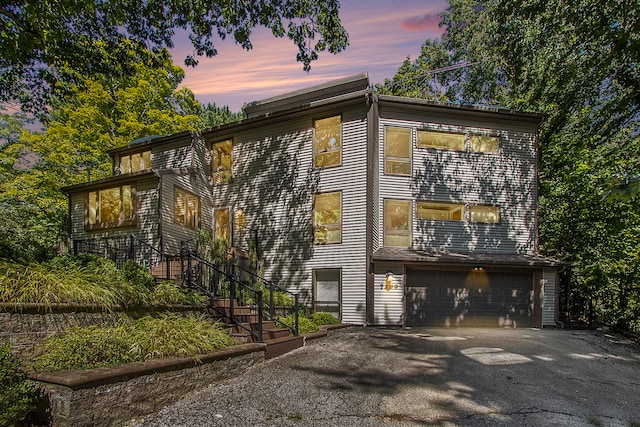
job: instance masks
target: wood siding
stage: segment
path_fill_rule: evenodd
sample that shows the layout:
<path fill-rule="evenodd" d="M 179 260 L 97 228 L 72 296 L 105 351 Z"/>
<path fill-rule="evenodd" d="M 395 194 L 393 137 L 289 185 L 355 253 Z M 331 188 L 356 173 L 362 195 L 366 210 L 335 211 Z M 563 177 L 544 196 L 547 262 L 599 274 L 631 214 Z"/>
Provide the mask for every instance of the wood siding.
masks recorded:
<path fill-rule="evenodd" d="M 557 323 L 555 323 L 557 307 L 557 285 L 558 275 L 556 269 L 545 269 L 543 272 L 543 279 L 542 277 L 543 284 L 542 288 L 543 292 L 542 299 L 542 327 L 555 327 Z"/>
<path fill-rule="evenodd" d="M 265 276 L 300 294 L 305 302 L 312 302 L 312 269 L 342 268 L 342 320 L 346 322 L 365 323 L 365 291 L 367 268 L 366 237 L 366 134 L 366 109 L 353 109 L 346 110 L 337 109 L 313 112 L 304 118 L 294 119 L 231 135 L 221 135 L 220 139 L 233 136 L 233 175 L 231 183 L 213 186 L 213 201 L 215 207 L 231 207 L 233 212 L 242 209 L 249 227 L 258 230 L 260 250 L 264 253 Z M 313 245 L 313 196 L 318 193 L 342 191 L 342 242 L 337 244 Z M 323 169 L 313 168 L 313 119 L 328 117 L 342 113 L 342 165 Z"/>
<path fill-rule="evenodd" d="M 535 132 L 507 128 L 504 123 L 476 123 L 470 121 L 463 125 L 452 118 L 447 118 L 448 122 L 426 121 L 382 117 L 379 128 L 380 146 L 378 171 L 380 176 L 380 190 L 377 204 L 379 211 L 383 211 L 384 199 L 412 200 L 412 245 L 413 249 L 471 253 L 531 254 L 535 252 L 536 236 L 536 203 L 537 197 L 535 155 Z M 428 129 L 452 132 L 494 134 L 500 135 L 500 150 L 498 154 L 489 154 L 422 148 L 416 146 L 416 129 Z M 494 205 L 500 207 L 500 224 L 471 223 L 468 219 L 464 221 L 451 221 L 416 219 L 416 200 L 452 202 L 471 205 Z M 408 127 L 412 129 L 412 176 L 389 175 L 384 173 L 384 134 L 386 126 Z M 377 225 L 383 231 L 383 219 L 382 214 Z M 381 238 L 380 245 L 385 245 Z"/>
<path fill-rule="evenodd" d="M 136 212 L 136 224 L 132 226 L 120 227 L 112 227 L 94 230 L 86 230 L 84 225 L 87 194 L 86 192 L 75 193 L 71 195 L 71 228 L 70 232 L 72 239 L 89 239 L 131 234 L 135 235 L 140 239 L 156 247 L 159 247 L 159 237 L 158 196 L 158 180 L 154 178 L 136 182 L 130 182 L 136 186 L 137 201 Z"/>

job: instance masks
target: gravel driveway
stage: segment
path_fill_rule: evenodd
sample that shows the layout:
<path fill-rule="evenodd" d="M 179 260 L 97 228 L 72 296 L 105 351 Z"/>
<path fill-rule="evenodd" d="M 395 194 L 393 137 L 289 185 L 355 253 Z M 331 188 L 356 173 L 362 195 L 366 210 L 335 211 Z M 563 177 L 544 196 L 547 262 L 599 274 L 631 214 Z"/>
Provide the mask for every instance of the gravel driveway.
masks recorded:
<path fill-rule="evenodd" d="M 194 394 L 148 418 L 132 425 L 155 426 L 463 426 L 471 425 L 548 426 L 640 426 L 640 349 L 631 343 L 601 332 L 517 329 L 397 329 L 353 327 L 332 332 L 328 337 L 309 342 L 307 346 L 254 367 L 235 380 L 217 384 Z"/>

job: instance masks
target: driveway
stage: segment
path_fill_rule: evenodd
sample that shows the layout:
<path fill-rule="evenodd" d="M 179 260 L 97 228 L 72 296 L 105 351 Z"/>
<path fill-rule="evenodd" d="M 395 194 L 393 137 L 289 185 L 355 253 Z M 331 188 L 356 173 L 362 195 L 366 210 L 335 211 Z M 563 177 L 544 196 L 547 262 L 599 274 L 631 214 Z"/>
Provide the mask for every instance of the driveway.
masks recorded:
<path fill-rule="evenodd" d="M 392 329 L 354 327 L 333 332 L 326 338 L 309 342 L 307 346 L 254 367 L 237 379 L 214 385 L 185 399 L 134 425 L 157 426 L 482 426 L 640 426 L 640 349 L 630 343 L 602 332 L 518 329 Z"/>

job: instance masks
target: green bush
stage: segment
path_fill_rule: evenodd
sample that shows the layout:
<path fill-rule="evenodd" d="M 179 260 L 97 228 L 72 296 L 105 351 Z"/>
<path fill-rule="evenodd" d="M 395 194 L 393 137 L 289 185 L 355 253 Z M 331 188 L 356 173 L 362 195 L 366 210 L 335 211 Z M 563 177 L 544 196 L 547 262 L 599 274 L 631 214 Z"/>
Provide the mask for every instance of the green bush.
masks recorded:
<path fill-rule="evenodd" d="M 299 316 L 298 323 L 298 332 L 300 335 L 309 333 L 318 332 L 318 325 L 309 318 L 301 316 Z M 294 328 L 295 320 L 293 315 L 288 315 L 290 316 L 282 317 L 277 319 L 277 323 L 284 325 L 292 330 Z"/>
<path fill-rule="evenodd" d="M 315 324 L 320 325 L 324 325 L 341 324 L 340 320 L 332 314 L 328 312 L 316 312 L 311 315 L 311 319 Z"/>
<path fill-rule="evenodd" d="M 156 285 L 155 279 L 148 269 L 138 264 L 132 260 L 127 260 L 123 266 L 122 271 L 125 279 L 135 285 L 140 285 L 145 287 L 150 290 L 154 289 Z"/>
<path fill-rule="evenodd" d="M 130 362 L 167 357 L 192 357 L 196 359 L 198 355 L 235 344 L 226 330 L 210 324 L 203 316 L 198 317 L 188 316 L 183 317 L 173 314 L 166 314 L 158 318 L 147 316 L 134 321 L 123 321 L 115 327 L 72 327 L 45 340 L 38 348 L 38 355 L 34 359 L 34 368 L 38 370 L 55 371 L 71 369 L 87 369 L 104 366 L 112 366 Z"/>
<path fill-rule="evenodd" d="M 33 384 L 28 381 L 27 373 L 20 363 L 11 354 L 11 346 L 8 344 L 0 344 L 0 426 L 13 426 L 25 420 L 35 411 L 40 392 Z"/>
<path fill-rule="evenodd" d="M 164 281 L 156 286 L 153 290 L 151 297 L 151 304 L 162 305 L 184 305 L 200 307 L 207 305 L 207 298 L 204 296 L 186 289 L 174 282 L 168 281 Z"/>

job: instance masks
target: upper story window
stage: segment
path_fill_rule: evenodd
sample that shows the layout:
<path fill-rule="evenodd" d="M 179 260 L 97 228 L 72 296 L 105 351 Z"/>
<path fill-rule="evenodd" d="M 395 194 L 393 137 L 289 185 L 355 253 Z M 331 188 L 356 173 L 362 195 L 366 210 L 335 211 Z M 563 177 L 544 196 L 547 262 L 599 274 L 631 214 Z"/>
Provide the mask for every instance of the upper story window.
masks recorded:
<path fill-rule="evenodd" d="M 342 152 L 341 148 L 342 144 L 341 131 L 341 116 L 336 116 L 314 121 L 314 163 L 316 167 L 328 167 L 341 165 L 342 161 Z"/>
<path fill-rule="evenodd" d="M 227 141 L 218 142 L 213 144 L 212 163 L 213 184 L 217 184 L 230 183 L 232 175 L 232 151 L 233 145 L 232 140 L 225 140 Z"/>
<path fill-rule="evenodd" d="M 151 149 L 143 152 L 120 156 L 120 173 L 128 173 L 140 171 L 147 170 L 152 168 L 151 155 Z"/>
<path fill-rule="evenodd" d="M 500 211 L 499 207 L 495 206 L 480 205 L 470 206 L 471 222 L 482 223 L 487 223 L 496 224 L 500 222 Z"/>
<path fill-rule="evenodd" d="M 464 205 L 462 204 L 435 202 L 417 201 L 417 218 L 421 219 L 444 220 L 464 221 Z"/>
<path fill-rule="evenodd" d="M 417 130 L 417 146 L 423 148 L 431 148 L 452 150 L 461 151 L 465 151 L 465 135 L 460 133 L 451 133 L 431 131 L 421 130 Z"/>
<path fill-rule="evenodd" d="M 120 186 L 88 192 L 86 219 L 85 223 L 88 229 L 124 226 L 134 224 L 135 216 L 135 188 L 131 185 L 124 185 Z"/>
<path fill-rule="evenodd" d="M 384 245 L 395 247 L 411 247 L 411 220 L 412 216 L 411 209 L 411 201 L 386 199 L 384 202 Z"/>
<path fill-rule="evenodd" d="M 471 141 L 471 151 L 475 153 L 488 153 L 497 154 L 499 151 L 499 136 L 490 136 L 472 135 L 470 139 Z"/>
<path fill-rule="evenodd" d="M 314 197 L 314 244 L 341 243 L 341 191 L 329 193 L 317 194 Z"/>
<path fill-rule="evenodd" d="M 200 198 L 193 194 L 177 187 L 174 187 L 174 222 L 188 227 L 195 228 L 199 228 L 200 206 Z"/>
<path fill-rule="evenodd" d="M 385 173 L 399 175 L 411 175 L 411 136 L 412 132 L 411 128 L 385 127 Z"/>
<path fill-rule="evenodd" d="M 231 241 L 231 231 L 230 210 L 227 206 L 223 208 L 218 208 L 214 209 L 214 238 L 215 240 L 224 242 L 228 245 Z"/>

